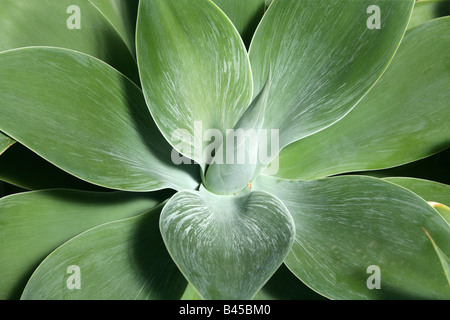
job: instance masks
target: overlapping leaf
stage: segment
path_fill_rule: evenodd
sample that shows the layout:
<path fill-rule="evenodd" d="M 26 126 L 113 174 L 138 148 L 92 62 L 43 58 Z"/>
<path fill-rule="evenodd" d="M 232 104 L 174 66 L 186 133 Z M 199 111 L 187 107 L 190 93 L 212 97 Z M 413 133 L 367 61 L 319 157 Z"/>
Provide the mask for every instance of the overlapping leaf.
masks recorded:
<path fill-rule="evenodd" d="M 295 222 L 296 230 L 296 238 L 291 251 L 285 260 L 287 267 L 310 287 L 327 297 L 335 299 L 397 299 L 414 298 L 449 299 L 450 292 L 442 266 L 436 253 L 424 230 L 427 230 L 441 250 L 448 255 L 450 251 L 449 241 L 450 231 L 448 223 L 424 200 L 408 190 L 375 178 L 358 176 L 345 176 L 312 181 L 291 181 L 261 176 L 255 183 L 256 190 L 263 190 L 271 193 L 280 198 L 289 210 Z M 369 266 L 378 266 L 380 271 L 380 289 L 371 288 L 366 284 L 371 275 Z"/>
<path fill-rule="evenodd" d="M 165 188 L 194 188 L 198 185 L 192 174 L 199 174 L 194 166 L 188 166 L 185 171 L 173 164 L 170 158 L 171 148 L 159 132 L 146 106 L 140 89 L 128 79 L 105 63 L 90 56 L 69 50 L 57 48 L 37 48 L 19 49 L 0 53 L 0 64 L 2 71 L 0 82 L 0 129 L 50 162 L 78 177 L 95 184 L 123 190 L 149 191 Z"/>
<path fill-rule="evenodd" d="M 163 299 L 179 299 L 183 293 L 186 282 L 167 252 L 158 229 L 159 214 L 162 207 L 137 216 L 100 225 L 85 232 L 71 239 L 49 255 L 36 270 L 31 277 L 22 295 L 21 299 L 58 299 L 73 300 L 86 299 L 98 300 Z M 69 266 L 77 266 L 80 278 L 79 290 L 71 288 L 70 284 L 72 280 L 68 271 Z"/>
<path fill-rule="evenodd" d="M 178 151 L 204 166 L 203 150 L 206 145 L 203 135 L 206 130 L 219 130 L 223 135 L 226 129 L 231 129 L 249 105 L 252 93 L 252 83 L 250 67 L 245 47 L 237 31 L 227 17 L 210 1 L 195 0 L 189 1 L 185 0 L 177 1 L 154 0 L 140 2 L 137 30 L 137 57 L 144 95 L 155 121 L 165 137 Z"/>
<path fill-rule="evenodd" d="M 323 131 L 292 144 L 282 151 L 279 159 L 280 169 L 276 176 L 293 179 L 313 179 L 344 172 L 386 168 L 402 164 L 423 158 L 446 148 L 450 143 L 450 131 L 445 129 L 450 126 L 450 111 L 448 107 L 450 74 L 450 64 L 448 58 L 450 39 L 448 31 L 450 24 L 450 18 L 446 17 L 425 23 L 407 32 L 399 50 L 389 68 L 370 92 L 345 118 Z"/>
<path fill-rule="evenodd" d="M 111 24 L 124 41 L 131 53 L 135 56 L 135 30 L 139 0 L 89 0 L 89 2 L 97 8 Z"/>
<path fill-rule="evenodd" d="M 106 62 L 131 78 L 137 83 L 139 79 L 135 60 L 127 46 L 109 19 L 117 23 L 124 22 L 121 17 L 115 16 L 113 12 L 106 17 L 87 0 L 61 0 L 57 1 L 47 0 L 3 0 L 0 4 L 0 12 L 4 13 L 0 22 L 0 29 L 2 33 L 0 39 L 0 51 L 29 46 L 50 46 L 61 47 L 76 50 L 96 57 Z M 80 29 L 72 29 L 71 25 L 78 21 Z M 110 0 L 107 0 L 103 6 L 107 7 Z M 125 5 L 125 1 L 115 1 Z"/>
<path fill-rule="evenodd" d="M 409 23 L 408 28 L 412 28 L 430 20 L 444 16 L 450 15 L 450 2 L 447 0 L 428 0 L 424 1 L 419 1 L 415 3 L 413 14 Z"/>
<path fill-rule="evenodd" d="M 267 6 L 266 0 L 213 0 L 213 1 L 229 18 L 231 20 L 241 36 L 246 46 L 249 46 L 255 30 L 264 13 Z"/>
<path fill-rule="evenodd" d="M 391 177 L 383 179 L 406 188 L 410 190 L 418 195 L 427 201 L 434 202 L 438 202 L 450 206 L 450 186 L 448 185 L 432 181 L 422 179 L 402 177 Z"/>
<path fill-rule="evenodd" d="M 152 194 L 115 192 L 111 193 L 85 192 L 69 190 L 58 190 L 38 191 L 13 195 L 0 199 L 0 288 L 0 299 L 18 299 L 30 275 L 43 258 L 64 242 L 84 231 L 100 224 L 141 214 L 165 200 L 157 193 Z M 61 274 L 53 274 L 57 277 L 64 276 L 65 271 Z"/>
<path fill-rule="evenodd" d="M 325 128 L 346 115 L 374 84 L 390 62 L 404 34 L 415 1 L 375 1 L 380 11 L 380 29 L 372 29 L 367 22 L 369 18 L 368 9 L 374 5 L 374 1 L 355 1 L 351 0 L 329 1 L 306 0 L 304 1 L 276 1 L 269 7 L 256 32 L 249 50 L 254 82 L 254 95 L 260 92 L 265 82 L 270 65 L 273 70 L 272 84 L 267 108 L 265 128 L 280 129 L 280 148 Z"/>

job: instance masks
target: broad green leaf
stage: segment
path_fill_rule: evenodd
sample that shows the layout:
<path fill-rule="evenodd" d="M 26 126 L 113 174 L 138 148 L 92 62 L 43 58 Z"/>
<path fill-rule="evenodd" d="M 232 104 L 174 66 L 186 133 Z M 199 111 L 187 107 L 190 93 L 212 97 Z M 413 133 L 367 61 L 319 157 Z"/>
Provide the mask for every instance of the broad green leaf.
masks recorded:
<path fill-rule="evenodd" d="M 58 190 L 36 191 L 11 195 L 0 199 L 0 299 L 18 299 L 28 279 L 33 271 L 42 260 L 59 245 L 80 233 L 88 229 L 107 222 L 126 218 L 140 214 L 156 206 L 164 200 L 163 194 L 157 193 L 152 194 L 116 192 L 110 193 L 87 192 L 70 190 Z"/>
<path fill-rule="evenodd" d="M 391 1 L 387 0 L 363 0 L 359 1 L 349 0 L 334 1 L 322 0 L 289 1 L 282 0 L 272 3 L 257 29 L 249 50 L 254 82 L 254 95 L 260 92 L 265 82 L 270 65 L 273 70 L 272 84 L 266 114 L 265 128 L 279 129 L 280 148 L 323 129 L 344 117 L 371 88 L 390 62 L 403 36 L 413 8 L 414 0 Z M 372 9 L 375 3 L 380 10 L 379 29 L 377 24 L 372 24 L 374 20 Z"/>
<path fill-rule="evenodd" d="M 249 46 L 255 30 L 264 14 L 266 7 L 266 0 L 214 0 L 213 1 L 229 18 L 233 23 L 247 47 Z"/>
<path fill-rule="evenodd" d="M 445 129 L 450 126 L 450 109 L 448 105 L 450 94 L 448 87 L 450 80 L 450 63 L 448 56 L 450 41 L 450 18 L 441 18 L 423 24 L 408 31 L 391 65 L 375 86 L 345 118 L 323 131 L 295 143 L 282 150 L 279 159 L 280 169 L 276 176 L 289 179 L 313 179 L 345 172 L 380 169 L 396 166 L 423 158 L 446 148 L 450 143 L 450 131 Z"/>
<path fill-rule="evenodd" d="M 0 5 L 0 11 L 2 15 L 0 22 L 1 35 L 0 40 L 0 51 L 8 50 L 21 47 L 36 46 L 48 46 L 61 47 L 76 50 L 93 56 L 105 61 L 138 83 L 139 79 L 135 60 L 117 31 L 104 15 L 99 12 L 88 0 L 1 0 Z"/>
<path fill-rule="evenodd" d="M 137 30 L 137 55 L 143 90 L 148 105 L 155 121 L 165 137 L 179 152 L 200 164 L 205 165 L 202 152 L 208 144 L 204 139 L 204 133 L 209 130 L 217 130 L 224 135 L 226 129 L 231 129 L 249 105 L 252 94 L 252 83 L 250 65 L 245 47 L 237 31 L 227 17 L 210 0 L 183 0 L 177 1 L 156 0 L 140 2 Z"/>
<path fill-rule="evenodd" d="M 268 150 L 270 144 L 266 136 L 263 140 L 262 127 L 264 122 L 264 118 L 270 87 L 270 75 L 266 84 L 261 92 L 253 101 L 239 120 L 232 131 L 227 134 L 219 149 L 215 151 L 214 160 L 207 169 L 206 178 L 204 182 L 205 187 L 212 192 L 219 194 L 230 194 L 238 192 L 244 189 L 259 174 L 259 170 L 262 166 L 260 157 L 261 149 Z"/>
<path fill-rule="evenodd" d="M 89 2 L 99 10 L 111 24 L 124 41 L 131 53 L 135 56 L 135 32 L 139 0 L 89 0 Z"/>
<path fill-rule="evenodd" d="M 442 203 L 450 207 L 450 186 L 448 185 L 432 181 L 422 179 L 402 177 L 391 177 L 383 179 L 406 188 L 410 190 L 418 195 L 427 201 L 438 202 Z"/>
<path fill-rule="evenodd" d="M 450 229 L 448 223 L 425 201 L 413 193 L 392 183 L 371 177 L 355 176 L 343 176 L 312 181 L 291 181 L 262 176 L 255 182 L 254 189 L 268 192 L 278 197 L 286 206 L 293 217 L 296 227 L 296 238 L 290 253 L 285 260 L 286 266 L 306 284 L 324 296 L 334 299 L 450 299 L 450 292 L 440 262 L 423 228 L 427 230 L 446 255 L 450 253 Z M 370 287 L 375 283 L 376 267 L 379 268 L 380 289 Z"/>
<path fill-rule="evenodd" d="M 159 132 L 145 104 L 141 90 L 131 81 L 102 61 L 87 55 L 66 49 L 37 47 L 18 49 L 0 53 L 0 64 L 2 71 L 0 82 L 0 130 L 4 132 L 55 165 L 83 180 L 106 187 L 131 191 L 148 191 L 166 188 L 194 188 L 198 185 L 192 176 L 199 174 L 195 166 L 185 166 L 184 170 L 172 163 L 170 157 L 171 148 Z"/>
<path fill-rule="evenodd" d="M 84 181 L 60 169 L 19 143 L 16 143 L 0 156 L 0 180 L 21 188 L 29 190 L 37 190 L 57 188 L 61 188 L 91 191 L 107 191 L 109 190 Z"/>
<path fill-rule="evenodd" d="M 2 155 L 4 151 L 6 151 L 9 147 L 15 143 L 16 142 L 1 132 L 0 133 L 0 155 Z"/>
<path fill-rule="evenodd" d="M 409 23 L 408 27 L 409 29 L 428 21 L 437 18 L 448 15 L 450 15 L 450 0 L 431 0 L 429 1 L 422 1 L 416 2 L 414 7 L 413 14 Z"/>
<path fill-rule="evenodd" d="M 162 206 L 151 211 L 134 217 L 103 224 L 88 230 L 73 238 L 51 253 L 39 266 L 33 274 L 28 282 L 21 298 L 25 300 L 49 299 L 68 300 L 104 300 L 179 299 L 183 293 L 186 282 L 167 252 L 158 229 L 159 214 Z M 80 287 L 71 289 L 71 285 L 77 285 L 75 272 L 79 272 Z M 71 266 L 75 266 L 78 270 L 67 269 Z"/>
<path fill-rule="evenodd" d="M 165 206 L 161 215 L 160 227 L 163 238 L 169 252 L 181 271 L 203 298 L 208 299 L 251 299 L 282 263 L 291 246 L 294 236 L 294 228 L 292 219 L 283 204 L 276 198 L 264 192 L 241 193 L 235 196 L 220 196 L 213 194 L 203 188 L 199 191 L 182 191 L 174 195 Z"/>

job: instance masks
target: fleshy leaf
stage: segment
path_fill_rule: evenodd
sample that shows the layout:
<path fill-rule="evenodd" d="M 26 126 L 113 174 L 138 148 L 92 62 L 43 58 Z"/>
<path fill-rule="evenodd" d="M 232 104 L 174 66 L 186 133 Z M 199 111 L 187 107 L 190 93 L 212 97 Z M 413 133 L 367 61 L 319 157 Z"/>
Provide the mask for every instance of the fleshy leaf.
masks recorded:
<path fill-rule="evenodd" d="M 0 133 L 0 155 L 2 155 L 4 151 L 8 149 L 9 147 L 15 143 L 15 141 L 7 136 L 1 132 Z"/>
<path fill-rule="evenodd" d="M 137 30 L 137 57 L 144 95 L 156 123 L 167 140 L 182 154 L 204 166 L 205 162 L 202 153 L 207 144 L 203 139 L 204 132 L 208 130 L 217 130 L 224 135 L 226 129 L 231 129 L 247 108 L 251 100 L 252 92 L 252 83 L 250 65 L 245 47 L 237 31 L 227 17 L 212 2 L 203 0 L 175 1 L 156 0 L 140 2 Z"/>
<path fill-rule="evenodd" d="M 215 153 L 214 160 L 208 167 L 204 184 L 206 188 L 215 193 L 220 194 L 230 194 L 238 192 L 244 189 L 260 173 L 259 170 L 262 166 L 261 159 L 261 150 L 269 150 L 271 140 L 267 138 L 267 132 L 263 130 L 264 119 L 270 87 L 270 74 L 269 76 L 266 85 L 258 96 L 253 101 L 239 120 L 232 131 L 227 134 L 221 146 Z M 268 158 L 267 162 L 272 160 Z M 263 137 L 265 133 L 265 140 Z"/>
<path fill-rule="evenodd" d="M 289 269 L 306 284 L 324 296 L 334 299 L 450 299 L 450 293 L 442 267 L 432 245 L 422 228 L 426 229 L 447 255 L 450 251 L 450 229 L 448 223 L 424 200 L 408 190 L 386 181 L 371 177 L 355 176 L 343 176 L 312 181 L 292 181 L 260 176 L 254 186 L 255 190 L 262 190 L 270 193 L 281 199 L 293 217 L 296 227 L 296 238 L 290 253 L 284 260 Z"/>
<path fill-rule="evenodd" d="M 370 89 L 383 72 L 391 60 L 404 34 L 414 4 L 413 0 L 396 1 L 350 0 L 333 1 L 319 0 L 307 0 L 303 1 L 276 1 L 272 3 L 257 29 L 249 50 L 254 82 L 254 96 L 263 88 L 270 65 L 274 68 L 266 116 L 265 128 L 279 129 L 280 148 L 323 129 L 345 116 Z M 379 29 L 371 24 L 373 13 L 369 14 L 375 2 L 380 10 L 380 20 Z"/>
<path fill-rule="evenodd" d="M 159 233 L 158 224 L 161 207 L 134 217 L 103 224 L 88 230 L 65 243 L 49 255 L 34 272 L 26 286 L 21 298 L 25 300 L 50 299 L 77 300 L 98 300 L 179 299 L 186 285 L 186 281 L 169 256 Z M 77 283 L 77 271 L 79 276 Z"/>
<path fill-rule="evenodd" d="M 0 10 L 3 14 L 0 20 L 0 27 L 2 31 L 0 39 L 0 52 L 21 47 L 36 46 L 48 46 L 59 47 L 76 50 L 96 57 L 116 68 L 138 84 L 139 78 L 136 63 L 125 43 L 109 21 L 89 1 L 83 0 L 1 0 L 0 5 Z"/>
<path fill-rule="evenodd" d="M 106 193 L 54 189 L 54 190 L 36 191 L 12 195 L 0 199 L 0 288 L 0 299 L 18 299 L 28 279 L 33 271 L 42 260 L 58 246 L 80 233 L 88 229 L 107 222 L 126 218 L 140 214 L 154 207 L 165 200 L 163 194 L 155 193 L 151 194 L 118 192 Z"/>
<path fill-rule="evenodd" d="M 314 179 L 345 172 L 380 169 L 396 166 L 423 158 L 446 148 L 450 143 L 450 131 L 445 129 L 450 126 L 450 109 L 448 105 L 450 94 L 448 87 L 450 80 L 450 64 L 447 56 L 450 43 L 450 18 L 441 18 L 423 24 L 408 31 L 397 53 L 388 69 L 375 86 L 345 118 L 325 130 L 295 143 L 282 150 L 279 157 L 280 169 L 276 176 L 289 179 Z"/>
<path fill-rule="evenodd" d="M 255 30 L 259 22 L 263 16 L 266 8 L 266 1 L 264 0 L 212 0 L 229 18 L 231 20 L 241 36 L 246 46 L 249 46 Z"/>
<path fill-rule="evenodd" d="M 292 219 L 283 204 L 276 198 L 263 192 L 241 193 L 235 196 L 216 196 L 203 188 L 199 192 L 189 191 L 182 191 L 174 195 L 165 206 L 161 215 L 160 226 L 164 241 L 172 257 L 184 275 L 204 299 L 251 299 L 282 263 L 291 246 L 295 234 Z"/>
<path fill-rule="evenodd" d="M 199 173 L 193 165 L 182 168 L 173 164 L 170 159 L 171 148 L 159 132 L 148 111 L 141 90 L 128 79 L 105 63 L 88 55 L 65 49 L 40 47 L 18 49 L 0 53 L 0 65 L 2 69 L 2 76 L 0 80 L 0 129 L 47 160 L 66 171 L 86 181 L 110 188 L 133 191 L 150 191 L 165 188 L 195 188 L 197 183 L 192 176 Z"/>

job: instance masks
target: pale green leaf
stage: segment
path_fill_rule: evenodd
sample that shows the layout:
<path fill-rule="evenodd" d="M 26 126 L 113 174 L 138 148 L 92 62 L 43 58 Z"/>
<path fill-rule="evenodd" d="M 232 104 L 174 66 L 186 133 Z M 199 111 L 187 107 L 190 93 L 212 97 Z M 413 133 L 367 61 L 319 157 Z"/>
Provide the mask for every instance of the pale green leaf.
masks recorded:
<path fill-rule="evenodd" d="M 18 299 L 28 279 L 33 271 L 42 260 L 57 247 L 71 238 L 88 229 L 104 223 L 140 214 L 154 207 L 165 200 L 162 194 L 129 193 L 121 192 L 104 193 L 54 189 L 56 190 L 37 191 L 11 195 L 0 199 L 0 299 Z"/>
<path fill-rule="evenodd" d="M 279 129 L 280 148 L 323 129 L 345 116 L 370 89 L 383 72 L 391 60 L 404 34 L 414 4 L 413 0 L 392 1 L 388 0 L 375 1 L 367 0 L 358 1 L 350 0 L 333 1 L 321 0 L 287 1 L 280 0 L 272 3 L 261 22 L 252 41 L 249 52 L 254 82 L 254 95 L 260 92 L 268 74 L 269 66 L 273 67 L 272 84 L 266 114 L 265 128 Z M 366 13 L 375 2 L 380 10 L 380 29 L 373 29 L 371 24 L 373 13 Z"/>
<path fill-rule="evenodd" d="M 269 150 L 271 140 L 262 138 L 263 133 L 262 129 L 270 87 L 270 75 L 266 84 L 261 92 L 253 101 L 247 109 L 232 131 L 225 136 L 225 140 L 215 153 L 214 160 L 207 169 L 206 178 L 204 182 L 205 187 L 215 193 L 222 194 L 230 194 L 238 192 L 244 189 L 260 172 L 262 165 L 260 156 L 261 150 Z"/>
<path fill-rule="evenodd" d="M 156 0 L 140 2 L 137 30 L 137 55 L 143 90 L 148 105 L 156 123 L 168 141 L 180 152 L 203 166 L 205 163 L 202 152 L 207 144 L 203 139 L 204 132 L 211 129 L 224 133 L 226 129 L 231 129 L 249 105 L 252 94 L 252 83 L 250 65 L 245 47 L 237 31 L 227 17 L 211 1 L 201 0 L 183 0 L 177 1 Z"/>
<path fill-rule="evenodd" d="M 307 285 L 327 297 L 337 299 L 450 299 L 450 291 L 440 262 L 428 238 L 423 231 L 424 227 L 440 246 L 443 252 L 448 255 L 450 251 L 450 229 L 447 222 L 425 201 L 410 191 L 389 182 L 370 177 L 356 176 L 343 176 L 312 181 L 291 181 L 261 176 L 255 183 L 255 190 L 262 190 L 270 193 L 281 199 L 293 217 L 296 228 L 296 238 L 290 253 L 285 260 L 286 265 Z M 379 288 L 375 287 L 377 275 L 371 265 L 379 268 Z"/>
<path fill-rule="evenodd" d="M 204 299 L 251 299 L 282 263 L 292 244 L 294 233 L 292 219 L 283 204 L 276 198 L 263 192 L 242 193 L 235 196 L 216 196 L 203 188 L 199 191 L 183 191 L 174 195 L 165 206 L 161 215 L 160 226 L 164 241 L 172 257 L 184 275 Z"/>
<path fill-rule="evenodd" d="M 170 157 L 171 148 L 159 132 L 146 106 L 141 90 L 127 78 L 103 62 L 90 56 L 66 49 L 37 47 L 18 49 L 0 53 L 0 65 L 2 69 L 2 76 L 0 80 L 0 129 L 47 160 L 66 171 L 86 181 L 110 188 L 133 191 L 148 191 L 166 188 L 194 188 L 198 185 L 193 175 L 199 175 L 195 166 L 177 166 L 172 163 Z"/>
<path fill-rule="evenodd" d="M 450 143 L 450 131 L 445 128 L 450 128 L 450 109 L 448 105 L 449 96 L 448 84 L 450 80 L 450 62 L 448 58 L 450 42 L 450 18 L 441 18 L 423 24 L 408 31 L 391 65 L 379 81 L 363 100 L 343 119 L 330 127 L 314 135 L 292 144 L 282 151 L 279 158 L 280 169 L 276 176 L 291 179 L 313 179 L 345 172 L 380 169 L 396 166 L 423 158 L 446 148 Z"/>
<path fill-rule="evenodd" d="M 73 238 L 51 253 L 39 266 L 33 274 L 26 286 L 21 298 L 25 300 L 49 299 L 66 300 L 104 300 L 179 299 L 187 283 L 169 256 L 159 233 L 158 224 L 161 207 L 151 211 L 134 217 L 103 224 L 88 230 Z M 69 266 L 74 266 L 78 268 L 79 282 L 77 283 L 76 275 Z M 79 289 L 71 287 L 79 284 Z"/>

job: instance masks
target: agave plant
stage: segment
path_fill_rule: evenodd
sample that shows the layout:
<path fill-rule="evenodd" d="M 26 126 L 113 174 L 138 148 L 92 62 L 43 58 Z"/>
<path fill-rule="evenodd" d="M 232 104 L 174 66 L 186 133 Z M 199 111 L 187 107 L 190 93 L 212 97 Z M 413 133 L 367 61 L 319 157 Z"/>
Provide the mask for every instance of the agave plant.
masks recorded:
<path fill-rule="evenodd" d="M 403 177 L 378 178 L 364 172 L 400 166 L 432 155 L 449 147 L 450 18 L 445 16 L 446 1 L 381 0 L 214 0 L 38 0 L 1 0 L 0 29 L 0 179 L 27 190 L 0 198 L 0 298 L 5 299 L 285 299 L 309 298 L 356 299 L 420 298 L 449 299 L 450 205 L 449 186 L 428 180 Z M 232 135 L 237 131 L 274 133 L 270 138 Z M 266 150 L 265 162 L 260 156 Z"/>

